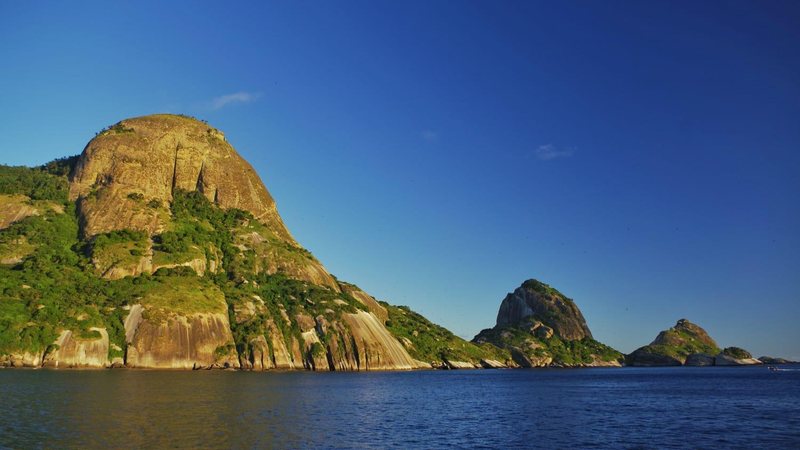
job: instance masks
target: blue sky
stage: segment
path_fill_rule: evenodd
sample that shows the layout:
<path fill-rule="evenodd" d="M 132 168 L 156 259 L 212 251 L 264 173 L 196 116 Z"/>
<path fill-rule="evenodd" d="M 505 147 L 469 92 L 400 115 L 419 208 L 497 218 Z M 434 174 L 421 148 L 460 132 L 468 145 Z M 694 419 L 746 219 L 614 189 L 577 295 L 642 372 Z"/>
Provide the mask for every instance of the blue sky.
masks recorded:
<path fill-rule="evenodd" d="M 628 353 L 683 317 L 703 325 L 722 346 L 739 345 L 756 353 L 800 357 L 800 6 L 795 2 L 460 2 L 252 2 L 151 2 L 0 2 L 0 162 L 33 165 L 80 152 L 96 131 L 123 118 L 158 112 L 184 113 L 203 118 L 220 129 L 261 175 L 292 233 L 334 273 L 393 303 L 408 305 L 466 338 L 493 324 L 501 299 L 528 277 L 546 281 L 577 301 L 596 338 Z"/>

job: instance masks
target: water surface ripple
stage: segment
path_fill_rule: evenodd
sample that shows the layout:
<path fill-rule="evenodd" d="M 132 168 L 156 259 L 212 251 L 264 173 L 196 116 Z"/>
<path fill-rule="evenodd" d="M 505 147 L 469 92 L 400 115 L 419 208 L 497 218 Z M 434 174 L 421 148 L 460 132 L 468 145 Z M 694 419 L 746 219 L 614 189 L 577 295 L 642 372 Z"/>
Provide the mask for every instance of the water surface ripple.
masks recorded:
<path fill-rule="evenodd" d="M 21 448 L 257 448 L 716 448 L 800 448 L 800 371 L 772 373 L 762 367 L 744 368 L 572 369 L 396 372 L 386 373 L 322 373 L 174 372 L 122 370 L 80 371 L 32 370 L 0 370 L 0 447 Z"/>

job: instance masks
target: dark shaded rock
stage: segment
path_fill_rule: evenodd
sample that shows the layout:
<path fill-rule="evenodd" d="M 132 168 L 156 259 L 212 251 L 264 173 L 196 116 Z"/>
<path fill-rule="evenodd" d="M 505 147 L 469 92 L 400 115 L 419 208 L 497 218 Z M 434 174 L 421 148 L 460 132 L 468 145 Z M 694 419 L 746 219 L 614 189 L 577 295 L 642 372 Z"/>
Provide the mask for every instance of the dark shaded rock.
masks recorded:
<path fill-rule="evenodd" d="M 714 356 L 712 355 L 697 353 L 688 356 L 684 364 L 687 366 L 714 366 Z"/>
<path fill-rule="evenodd" d="M 781 364 L 793 364 L 798 362 L 778 357 L 762 356 L 757 359 L 764 364 L 774 365 Z"/>
<path fill-rule="evenodd" d="M 666 366 L 678 366 L 682 365 L 683 361 L 681 358 L 675 356 L 671 356 L 657 347 L 651 346 L 646 346 L 638 349 L 629 355 L 625 363 L 630 366 L 641 367 Z"/>
<path fill-rule="evenodd" d="M 512 293 L 508 294 L 502 302 L 498 313 L 496 327 L 519 326 L 526 320 L 532 318 L 553 329 L 555 334 L 564 340 L 579 340 L 592 335 L 582 314 L 575 303 L 555 289 L 536 280 L 531 279 L 526 281 Z"/>

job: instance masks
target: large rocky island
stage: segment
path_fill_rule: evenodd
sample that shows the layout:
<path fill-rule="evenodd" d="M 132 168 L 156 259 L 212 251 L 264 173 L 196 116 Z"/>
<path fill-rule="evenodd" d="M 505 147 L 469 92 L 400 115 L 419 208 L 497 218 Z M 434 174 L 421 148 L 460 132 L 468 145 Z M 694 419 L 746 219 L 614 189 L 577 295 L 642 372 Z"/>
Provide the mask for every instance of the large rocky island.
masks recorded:
<path fill-rule="evenodd" d="M 504 366 L 512 361 L 509 352 L 496 346 L 468 343 L 409 309 L 380 302 L 353 284 L 336 279 L 312 254 L 297 243 L 279 216 L 275 202 L 255 171 L 227 142 L 222 132 L 197 119 L 174 115 L 155 115 L 124 120 L 99 132 L 79 156 L 61 159 L 37 168 L 0 166 L 0 366 L 59 367 L 213 368 L 329 370 L 393 370 L 442 367 Z"/>

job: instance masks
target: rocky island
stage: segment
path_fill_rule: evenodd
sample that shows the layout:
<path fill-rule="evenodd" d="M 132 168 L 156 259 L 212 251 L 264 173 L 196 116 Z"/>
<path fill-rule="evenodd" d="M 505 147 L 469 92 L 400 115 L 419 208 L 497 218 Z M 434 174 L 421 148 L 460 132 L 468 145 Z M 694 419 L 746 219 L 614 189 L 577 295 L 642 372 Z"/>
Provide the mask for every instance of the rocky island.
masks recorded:
<path fill-rule="evenodd" d="M 78 156 L 61 159 L 36 168 L 0 166 L 0 366 L 27 367 L 118 367 L 174 369 L 235 368 L 258 370 L 396 370 L 439 367 L 505 366 L 511 359 L 507 351 L 488 344 L 468 343 L 409 309 L 380 302 L 355 285 L 336 279 L 310 252 L 297 243 L 281 219 L 274 200 L 252 167 L 231 147 L 222 132 L 197 119 L 175 115 L 154 115 L 124 120 L 99 132 Z"/>
<path fill-rule="evenodd" d="M 680 319 L 672 328 L 662 331 L 651 343 L 636 350 L 626 357 L 627 365 L 644 367 L 655 366 L 721 366 L 761 364 L 760 360 L 754 359 L 750 353 L 738 347 L 729 347 L 721 350 L 716 343 L 703 328 L 685 319 Z"/>
<path fill-rule="evenodd" d="M 512 293 L 507 294 L 501 303 L 495 326 L 480 332 L 473 340 L 476 344 L 490 343 L 498 347 L 509 351 L 514 362 L 522 367 L 549 367 L 620 366 L 624 358 L 621 353 L 595 340 L 581 312 L 574 301 L 548 285 L 534 279 L 526 281 Z"/>

